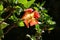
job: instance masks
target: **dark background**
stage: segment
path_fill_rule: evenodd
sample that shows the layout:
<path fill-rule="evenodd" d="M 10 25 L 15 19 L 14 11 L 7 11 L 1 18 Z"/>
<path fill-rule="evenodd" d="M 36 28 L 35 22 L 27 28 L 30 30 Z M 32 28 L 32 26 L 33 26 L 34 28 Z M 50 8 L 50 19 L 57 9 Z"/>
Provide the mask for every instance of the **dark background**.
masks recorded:
<path fill-rule="evenodd" d="M 42 35 L 43 40 L 60 40 L 60 1 L 58 0 L 36 0 L 36 3 L 46 1 L 45 5 L 43 6 L 48 10 L 48 14 L 52 17 L 53 17 L 53 20 L 56 21 L 56 25 L 54 31 L 53 29 L 49 35 L 47 31 L 44 33 Z M 28 40 L 30 39 L 25 37 L 27 36 L 24 36 L 28 33 L 31 35 L 33 35 L 35 31 L 33 28 L 29 29 L 23 28 L 14 28 L 6 34 L 4 39 L 2 40 Z M 27 32 L 27 30 L 28 30 L 28 31 Z"/>
<path fill-rule="evenodd" d="M 46 31 L 43 35 L 43 40 L 60 40 L 60 0 L 46 0 L 46 2 L 44 6 L 47 10 L 48 8 L 48 13 L 52 18 L 53 16 L 53 20 L 56 21 L 56 25 L 54 31 L 53 29 L 49 35 Z"/>

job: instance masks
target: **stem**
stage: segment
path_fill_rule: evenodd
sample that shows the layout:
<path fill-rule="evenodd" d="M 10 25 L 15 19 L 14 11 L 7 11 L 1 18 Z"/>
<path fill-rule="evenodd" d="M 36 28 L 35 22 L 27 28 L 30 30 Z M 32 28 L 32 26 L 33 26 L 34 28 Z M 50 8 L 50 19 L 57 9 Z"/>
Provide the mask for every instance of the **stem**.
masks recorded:
<path fill-rule="evenodd" d="M 0 23 L 0 24 L 4 22 L 4 21 L 10 17 L 11 13 L 1 22 Z"/>
<path fill-rule="evenodd" d="M 1 36 L 0 39 L 1 40 Z"/>
<path fill-rule="evenodd" d="M 3 33 L 6 34 L 17 25 L 13 24 L 14 25 L 10 27 L 6 32 L 7 33 Z"/>

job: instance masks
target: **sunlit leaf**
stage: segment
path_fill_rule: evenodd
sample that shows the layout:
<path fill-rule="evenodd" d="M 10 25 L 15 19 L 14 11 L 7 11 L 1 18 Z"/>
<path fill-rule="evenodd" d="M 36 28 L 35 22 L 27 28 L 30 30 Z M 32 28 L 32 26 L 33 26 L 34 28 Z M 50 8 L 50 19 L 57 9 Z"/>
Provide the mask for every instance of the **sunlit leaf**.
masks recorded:
<path fill-rule="evenodd" d="M 15 8 L 22 8 L 19 6 L 15 6 Z"/>
<path fill-rule="evenodd" d="M 41 6 L 40 4 L 41 7 L 44 6 L 44 5 L 46 1 L 45 1 L 43 2 L 42 2 Z"/>
<path fill-rule="evenodd" d="M 47 22 L 51 25 L 57 24 L 55 22 L 51 20 L 47 20 Z"/>
<path fill-rule="evenodd" d="M 48 18 L 49 15 L 45 13 L 44 12 L 44 16 L 47 16 Z"/>
<path fill-rule="evenodd" d="M 36 38 L 37 37 L 33 36 L 32 35 L 31 40 L 36 40 Z"/>
<path fill-rule="evenodd" d="M 4 19 L 0 17 L 0 21 L 3 21 Z"/>
<path fill-rule="evenodd" d="M 28 4 L 24 6 L 26 6 L 26 8 L 28 8 L 33 4 L 35 0 L 31 0 L 26 3 Z"/>
<path fill-rule="evenodd" d="M 37 24 L 36 26 L 35 24 L 35 28 L 39 34 L 41 31 L 39 24 Z"/>
<path fill-rule="evenodd" d="M 3 6 L 4 5 L 0 4 L 0 11 L 3 10 Z"/>
<path fill-rule="evenodd" d="M 33 8 L 37 11 L 38 11 L 38 8 L 36 7 Z"/>
<path fill-rule="evenodd" d="M 26 4 L 27 2 L 27 0 L 18 0 L 18 3 Z"/>
<path fill-rule="evenodd" d="M 21 0 L 18 0 L 18 3 L 22 3 L 23 4 L 25 8 L 29 8 L 34 2 L 36 0 L 29 0 L 31 1 L 23 0 L 25 1 Z"/>
<path fill-rule="evenodd" d="M 49 30 L 53 30 L 55 28 L 53 27 L 51 28 L 47 29 Z"/>
<path fill-rule="evenodd" d="M 12 0 L 14 1 L 12 2 L 17 4 L 18 0 Z"/>
<path fill-rule="evenodd" d="M 6 27 L 10 24 L 8 24 L 4 22 L 1 24 L 0 25 L 1 29 L 7 28 Z"/>
<path fill-rule="evenodd" d="M 19 27 L 24 27 L 25 26 L 23 21 L 19 21 L 18 24 Z"/>

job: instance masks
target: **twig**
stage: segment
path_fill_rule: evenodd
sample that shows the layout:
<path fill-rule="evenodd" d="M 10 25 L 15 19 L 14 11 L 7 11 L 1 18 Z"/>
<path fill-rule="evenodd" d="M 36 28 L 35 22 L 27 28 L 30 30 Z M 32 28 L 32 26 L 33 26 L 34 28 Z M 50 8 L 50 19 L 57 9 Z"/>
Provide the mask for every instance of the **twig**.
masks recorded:
<path fill-rule="evenodd" d="M 3 34 L 5 35 L 12 29 L 16 26 L 14 23 L 12 27 L 11 25 L 11 28 L 10 28 L 6 31 L 7 32 Z"/>
<path fill-rule="evenodd" d="M 11 13 L 1 22 L 0 23 L 0 24 L 6 20 L 6 18 L 7 20 L 9 16 L 10 18 Z"/>

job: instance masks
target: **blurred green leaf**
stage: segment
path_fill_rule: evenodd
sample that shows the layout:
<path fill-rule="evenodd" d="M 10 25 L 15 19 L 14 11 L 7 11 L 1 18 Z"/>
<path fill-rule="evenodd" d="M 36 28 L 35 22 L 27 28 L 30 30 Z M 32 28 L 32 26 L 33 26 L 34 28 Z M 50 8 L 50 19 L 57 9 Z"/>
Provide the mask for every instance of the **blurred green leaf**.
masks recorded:
<path fill-rule="evenodd" d="M 36 40 L 36 38 L 37 37 L 33 36 L 32 35 L 31 40 Z"/>
<path fill-rule="evenodd" d="M 17 4 L 18 0 L 12 0 L 14 1 L 12 2 Z"/>
<path fill-rule="evenodd" d="M 36 26 L 35 24 L 35 28 L 39 34 L 41 31 L 39 24 L 37 24 Z"/>
<path fill-rule="evenodd" d="M 0 21 L 3 21 L 4 19 L 0 17 Z"/>
<path fill-rule="evenodd" d="M 27 2 L 27 0 L 18 0 L 18 3 L 26 4 Z"/>
<path fill-rule="evenodd" d="M 55 28 L 53 27 L 52 27 L 47 30 L 53 30 Z"/>
<path fill-rule="evenodd" d="M 33 8 L 37 11 L 39 11 L 37 7 L 35 7 Z"/>
<path fill-rule="evenodd" d="M 14 10 L 14 14 L 15 13 L 18 15 L 20 15 L 23 10 L 20 6 L 15 6 L 16 10 Z"/>
<path fill-rule="evenodd" d="M 8 24 L 4 22 L 0 24 L 1 29 L 7 28 L 6 27 L 10 24 Z"/>
<path fill-rule="evenodd" d="M 18 24 L 19 27 L 24 27 L 25 26 L 23 21 L 19 21 Z"/>
<path fill-rule="evenodd" d="M 42 8 L 42 12 L 45 13 L 47 13 L 47 10 L 44 8 Z"/>
<path fill-rule="evenodd" d="M 38 7 L 40 7 L 40 3 L 39 3 L 35 5 Z"/>
<path fill-rule="evenodd" d="M 43 7 L 46 1 L 45 1 L 43 2 L 42 2 L 40 6 L 42 7 L 42 5 Z"/>
<path fill-rule="evenodd" d="M 34 2 L 36 0 L 29 0 L 31 1 L 23 0 L 25 1 L 21 0 L 18 0 L 18 3 L 22 3 L 23 4 L 25 8 L 29 8 Z"/>
<path fill-rule="evenodd" d="M 30 0 L 30 2 L 29 0 L 25 6 L 27 7 L 25 8 L 28 8 L 33 4 L 35 0 Z"/>
<path fill-rule="evenodd" d="M 50 16 L 48 14 L 44 13 L 44 16 L 46 17 Z"/>
<path fill-rule="evenodd" d="M 3 9 L 3 5 L 1 3 L 0 5 L 0 11 L 4 10 Z"/>
<path fill-rule="evenodd" d="M 9 19 L 10 19 L 14 21 L 18 21 L 18 19 L 15 15 L 14 13 Z"/>
<path fill-rule="evenodd" d="M 15 8 L 22 8 L 19 6 L 15 6 Z"/>
<path fill-rule="evenodd" d="M 23 10 L 21 7 L 17 13 L 17 15 L 20 15 Z"/>
<path fill-rule="evenodd" d="M 0 36 L 1 38 L 3 34 L 3 30 L 1 29 L 0 29 Z"/>
<path fill-rule="evenodd" d="M 13 0 L 8 0 L 9 3 L 13 3 Z"/>
<path fill-rule="evenodd" d="M 51 25 L 57 24 L 55 22 L 51 20 L 47 20 L 47 22 Z"/>

